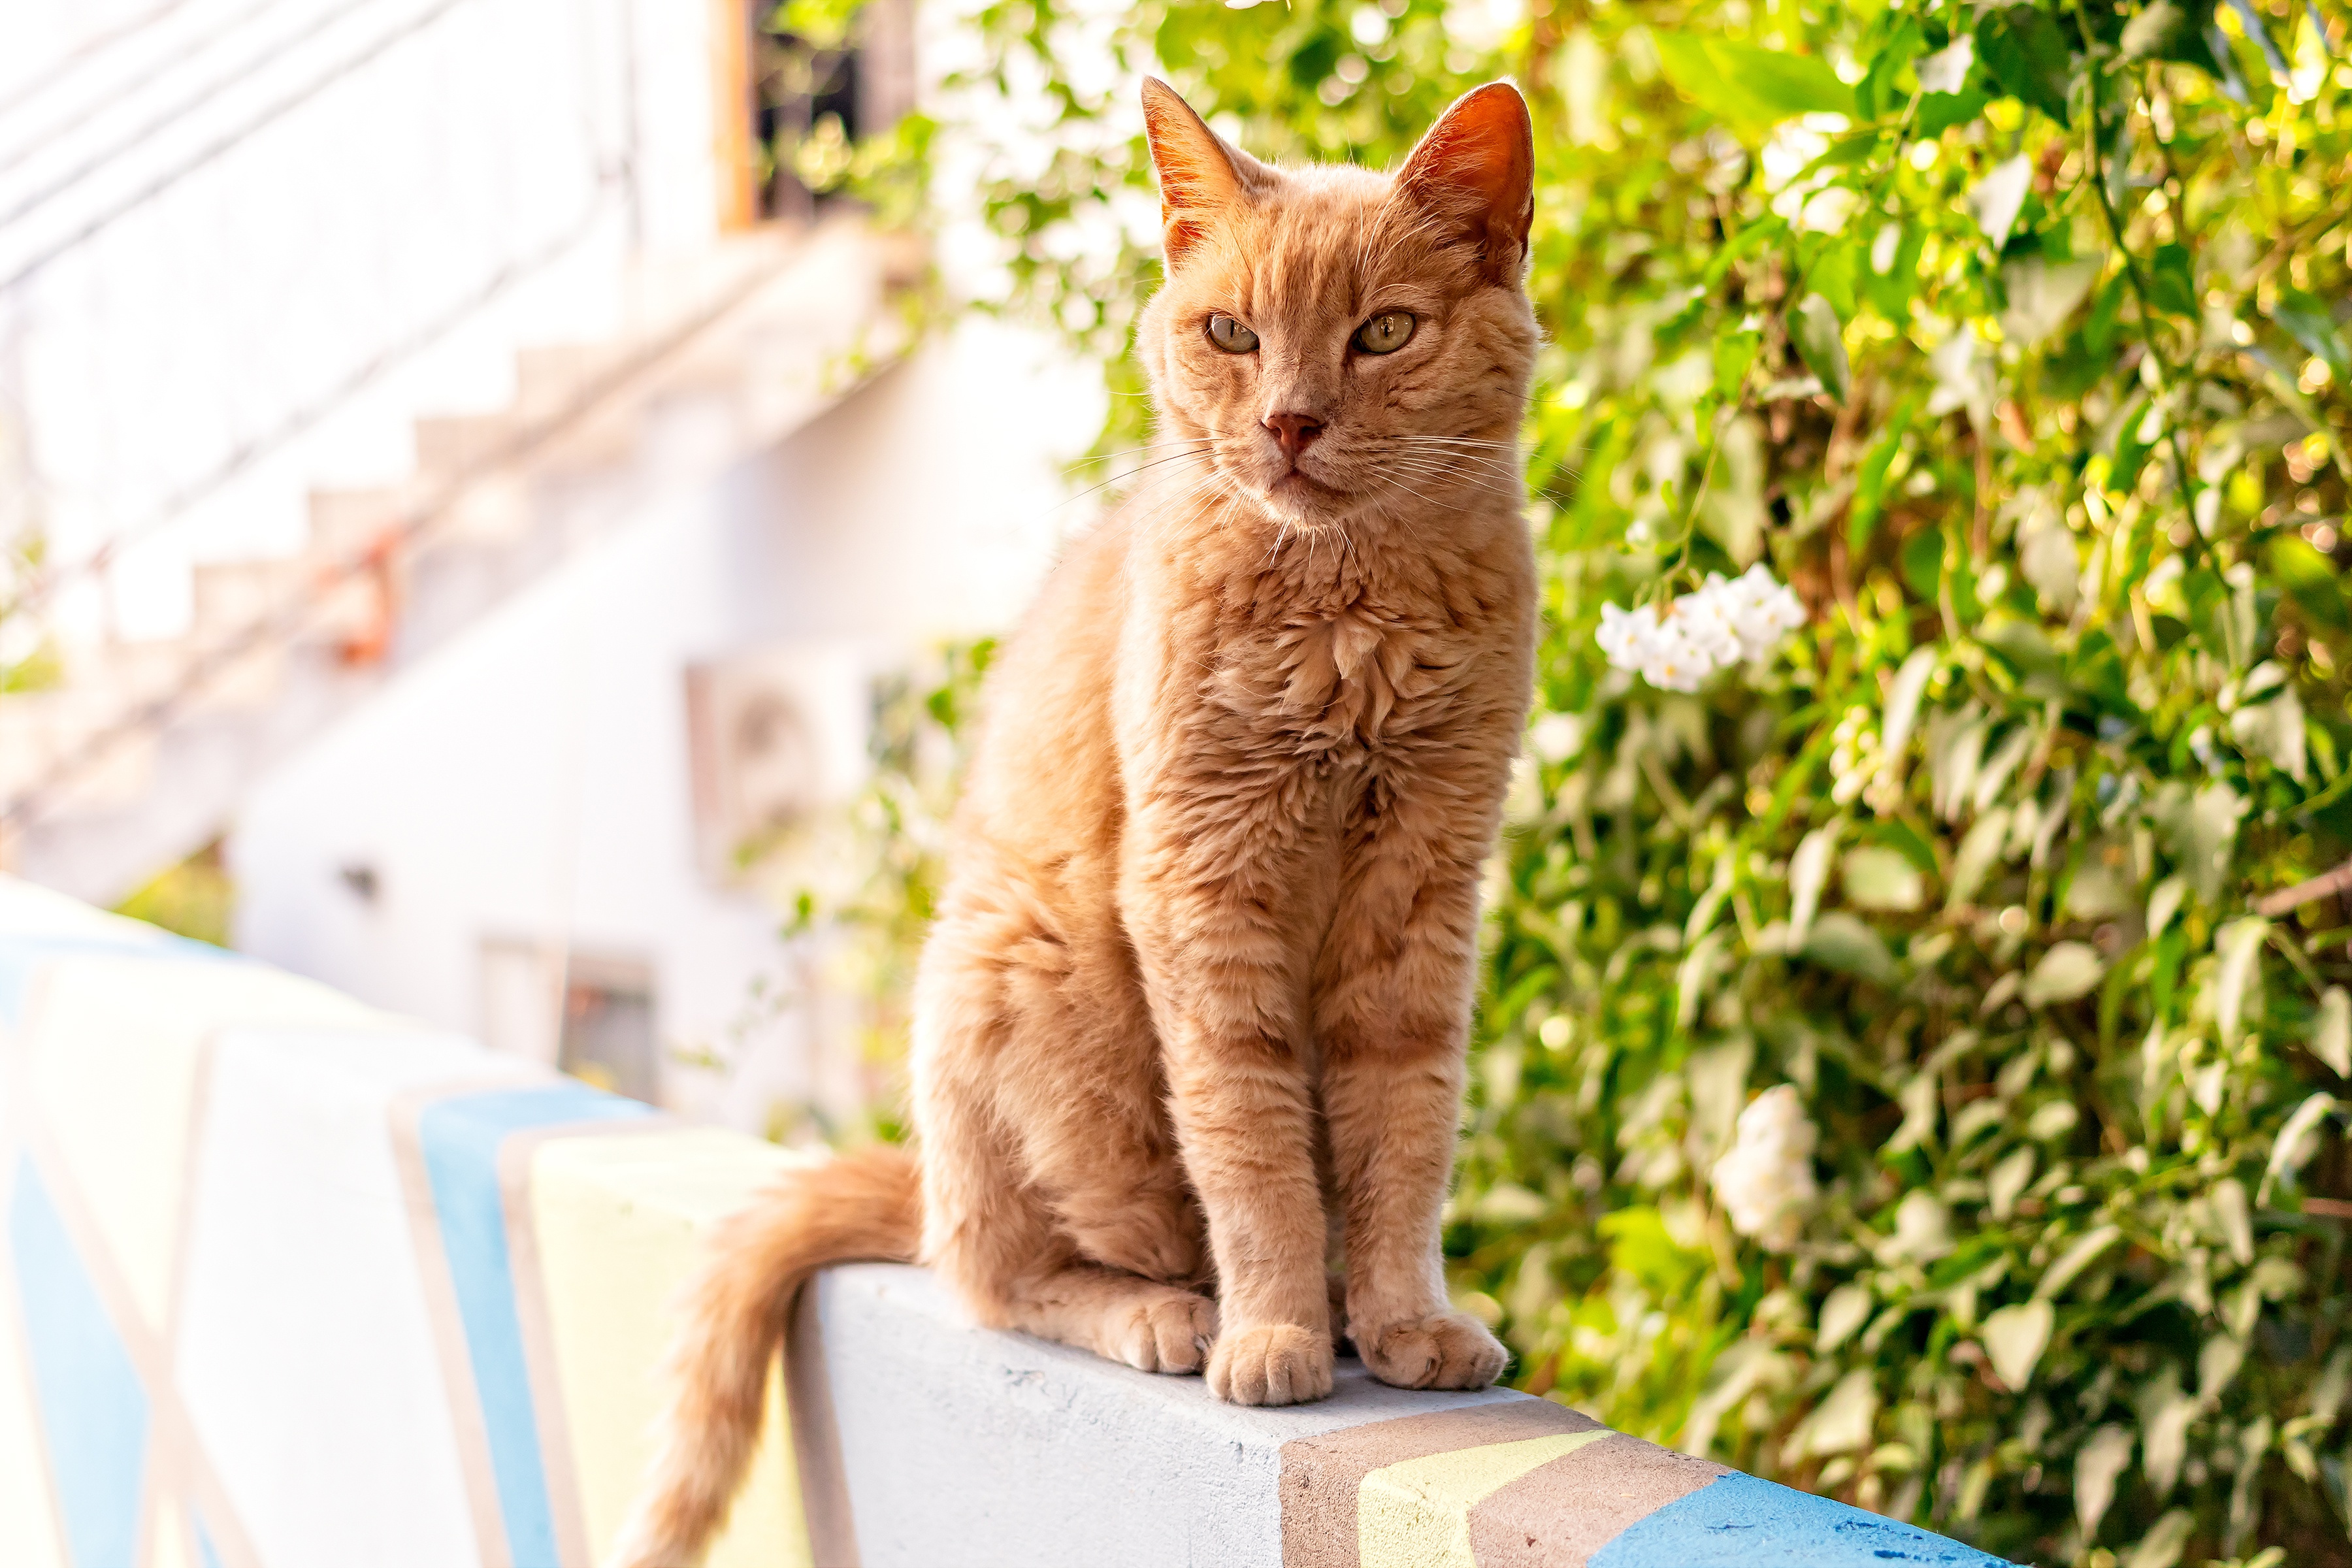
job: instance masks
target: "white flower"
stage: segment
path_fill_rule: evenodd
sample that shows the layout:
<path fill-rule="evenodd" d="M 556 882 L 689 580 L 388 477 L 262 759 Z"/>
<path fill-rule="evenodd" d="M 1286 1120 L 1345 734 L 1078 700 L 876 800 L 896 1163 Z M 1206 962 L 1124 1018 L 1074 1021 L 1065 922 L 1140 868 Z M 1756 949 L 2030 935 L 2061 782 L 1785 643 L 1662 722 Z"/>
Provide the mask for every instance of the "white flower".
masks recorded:
<path fill-rule="evenodd" d="M 1700 589 L 1675 601 L 1670 613 L 1669 623 L 1690 645 L 1717 665 L 1728 665 L 1738 658 L 1740 640 L 1723 591 L 1726 585 L 1720 575 L 1711 574 Z"/>
<path fill-rule="evenodd" d="M 1975 42 L 1972 36 L 1963 34 L 1947 48 L 1922 58 L 1916 64 L 1920 90 L 1924 93 L 1951 94 L 1960 91 L 1975 58 Z"/>
<path fill-rule="evenodd" d="M 1723 593 L 1746 659 L 1755 660 L 1768 654 L 1782 636 L 1804 625 L 1806 612 L 1792 590 L 1776 581 L 1759 562 L 1738 578 L 1724 585 Z"/>
<path fill-rule="evenodd" d="M 1634 650 L 1647 636 L 1654 634 L 1656 625 L 1654 613 L 1644 606 L 1630 613 L 1612 603 L 1603 605 L 1601 626 L 1596 633 L 1596 641 L 1613 668 L 1636 668 L 1640 663 Z"/>
<path fill-rule="evenodd" d="M 1861 204 L 1860 195 L 1847 187 L 1832 185 L 1820 190 L 1806 199 L 1796 220 L 1796 226 L 1801 231 L 1828 234 L 1842 233 Z"/>
<path fill-rule="evenodd" d="M 1567 761 L 1581 749 L 1585 739 L 1585 721 L 1579 716 L 1562 713 L 1549 713 L 1538 720 L 1530 731 L 1528 747 L 1533 755 L 1544 762 L 1555 763 Z"/>
<path fill-rule="evenodd" d="M 1779 192 L 1829 149 L 1829 136 L 1811 122 L 1813 116 L 1782 122 L 1761 147 L 1760 159 L 1768 192 Z"/>
<path fill-rule="evenodd" d="M 1693 693 L 1715 669 L 1715 662 L 1681 637 L 1665 634 L 1652 647 L 1640 668 L 1644 679 L 1659 689 Z"/>
<path fill-rule="evenodd" d="M 1782 636 L 1805 623 L 1803 605 L 1759 563 L 1735 581 L 1711 574 L 1699 589 L 1677 598 L 1663 610 L 1643 605 L 1630 611 L 1606 604 L 1595 638 L 1612 667 L 1636 671 L 1653 685 L 1668 690 L 1693 691 L 1718 668 L 1768 656 Z"/>
<path fill-rule="evenodd" d="M 1819 1196 L 1811 1160 L 1818 1137 L 1794 1086 L 1781 1085 L 1759 1097 L 1738 1115 L 1734 1146 L 1714 1164 L 1711 1182 L 1737 1232 L 1756 1238 L 1769 1250 L 1787 1251 L 1795 1246 L 1806 1210 Z"/>

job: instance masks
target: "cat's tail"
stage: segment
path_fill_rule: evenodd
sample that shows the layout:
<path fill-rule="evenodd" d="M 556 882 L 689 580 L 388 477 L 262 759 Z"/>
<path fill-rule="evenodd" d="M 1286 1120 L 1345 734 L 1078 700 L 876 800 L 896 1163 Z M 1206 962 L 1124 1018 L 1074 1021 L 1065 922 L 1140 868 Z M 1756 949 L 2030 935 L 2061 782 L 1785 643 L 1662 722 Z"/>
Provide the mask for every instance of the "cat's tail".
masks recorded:
<path fill-rule="evenodd" d="M 839 1262 L 914 1260 L 922 1225 L 919 1170 L 911 1150 L 878 1144 L 839 1156 L 821 1165 L 786 1173 L 778 1185 L 718 1227 L 704 1266 L 684 1296 L 684 1319 L 667 1362 L 673 1394 L 659 1426 L 659 1447 L 645 1489 L 610 1560 L 612 1568 L 688 1568 L 724 1519 L 757 1443 L 772 1365 L 794 1292 L 814 1271 Z"/>

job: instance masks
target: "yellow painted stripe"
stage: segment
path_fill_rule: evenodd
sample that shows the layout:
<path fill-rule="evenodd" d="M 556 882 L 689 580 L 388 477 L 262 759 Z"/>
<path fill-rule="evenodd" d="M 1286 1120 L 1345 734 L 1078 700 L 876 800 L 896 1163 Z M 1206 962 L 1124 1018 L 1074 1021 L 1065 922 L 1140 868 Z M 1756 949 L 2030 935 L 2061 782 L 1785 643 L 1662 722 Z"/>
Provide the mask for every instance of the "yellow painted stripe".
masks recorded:
<path fill-rule="evenodd" d="M 158 1500 L 150 1568 L 192 1568 L 192 1543 L 188 1523 L 176 1499 L 165 1495 Z"/>
<path fill-rule="evenodd" d="M 603 1562 L 643 1480 L 664 1391 L 656 1373 L 673 1325 L 672 1300 L 698 1258 L 700 1236 L 713 1221 L 746 1202 L 794 1158 L 772 1145 L 715 1130 L 556 1137 L 539 1147 L 532 1159 L 530 1200 L 554 1356 L 592 1560 Z M 749 1479 L 707 1560 L 709 1568 L 805 1568 L 808 1548 L 779 1378 L 772 1371 L 768 1413 Z"/>
<path fill-rule="evenodd" d="M 1468 1529 L 1471 1510 L 1488 1495 L 1543 1465 L 1609 1435 L 1604 1428 L 1481 1446 L 1429 1456 L 1372 1470 L 1360 1484 L 1358 1501 L 1359 1552 L 1361 1568 L 1476 1568 Z"/>

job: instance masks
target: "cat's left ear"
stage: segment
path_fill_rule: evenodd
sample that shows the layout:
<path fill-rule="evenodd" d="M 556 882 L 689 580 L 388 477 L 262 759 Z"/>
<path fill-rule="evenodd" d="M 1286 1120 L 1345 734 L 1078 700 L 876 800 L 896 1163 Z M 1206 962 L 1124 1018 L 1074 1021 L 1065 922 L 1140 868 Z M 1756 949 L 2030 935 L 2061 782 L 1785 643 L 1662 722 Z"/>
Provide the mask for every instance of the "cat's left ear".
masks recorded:
<path fill-rule="evenodd" d="M 1516 283 L 1525 262 L 1532 224 L 1534 155 L 1531 123 L 1527 105 L 1515 86 L 1499 81 L 1476 88 L 1455 102 L 1419 142 L 1397 177 L 1397 188 L 1478 247 L 1490 280 Z"/>
<path fill-rule="evenodd" d="M 1261 189 L 1270 174 L 1265 166 L 1217 136 L 1173 89 L 1157 79 L 1146 78 L 1141 88 L 1147 136 L 1161 194 L 1165 258 L 1171 270 L 1204 237 L 1217 214 Z"/>

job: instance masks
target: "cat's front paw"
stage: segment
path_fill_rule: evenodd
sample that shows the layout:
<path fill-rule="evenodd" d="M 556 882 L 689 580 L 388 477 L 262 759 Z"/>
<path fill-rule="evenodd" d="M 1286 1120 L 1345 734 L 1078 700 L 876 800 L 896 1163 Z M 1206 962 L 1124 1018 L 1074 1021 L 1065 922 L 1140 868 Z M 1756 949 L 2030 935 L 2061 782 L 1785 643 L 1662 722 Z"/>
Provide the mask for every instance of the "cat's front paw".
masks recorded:
<path fill-rule="evenodd" d="M 1126 1309 L 1114 1327 L 1112 1356 L 1145 1372 L 1182 1374 L 1199 1373 L 1218 1329 L 1218 1304 L 1204 1296 L 1171 1289 Z"/>
<path fill-rule="evenodd" d="M 1507 1352 L 1483 1324 L 1466 1313 L 1448 1310 L 1391 1323 L 1372 1330 L 1352 1330 L 1358 1352 L 1375 1377 L 1391 1385 L 1419 1389 L 1475 1389 L 1488 1386 L 1500 1376 L 1507 1362 Z"/>
<path fill-rule="evenodd" d="M 1213 1346 L 1206 1375 L 1211 1388 L 1220 1398 L 1244 1405 L 1280 1405 L 1319 1400 L 1332 1391 L 1334 1356 L 1329 1334 L 1279 1322 L 1233 1331 L 1220 1337 Z"/>

